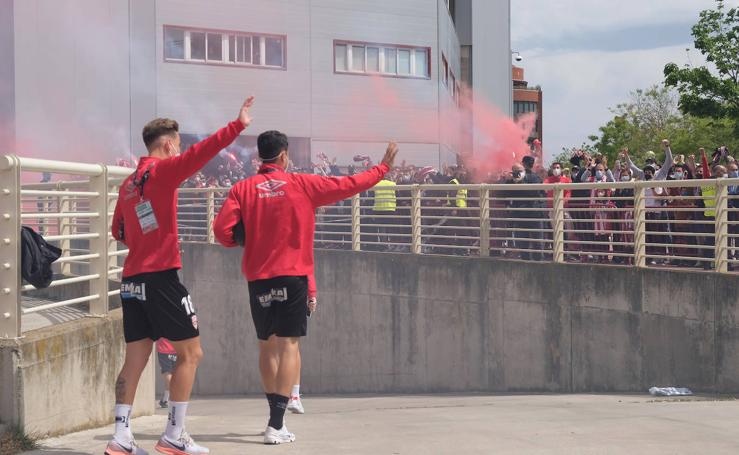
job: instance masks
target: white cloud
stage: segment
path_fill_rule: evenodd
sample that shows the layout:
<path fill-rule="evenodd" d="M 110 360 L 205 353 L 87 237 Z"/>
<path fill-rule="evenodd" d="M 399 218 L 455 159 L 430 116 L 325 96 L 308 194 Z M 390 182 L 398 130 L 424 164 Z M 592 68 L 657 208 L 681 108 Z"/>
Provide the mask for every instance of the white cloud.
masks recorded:
<path fill-rule="evenodd" d="M 606 123 L 613 115 L 608 108 L 628 100 L 629 92 L 639 88 L 646 88 L 663 80 L 662 71 L 665 64 L 671 61 L 680 64 L 686 61 L 685 45 L 652 49 L 618 52 L 575 52 L 548 56 L 544 54 L 528 60 L 526 66 L 526 79 L 542 86 L 544 91 L 543 100 L 544 117 L 543 122 L 545 154 L 550 157 L 559 153 L 562 147 L 575 146 L 587 141 L 587 136 L 597 132 L 598 127 Z M 700 56 L 693 51 L 691 58 L 694 64 L 701 64 Z"/>
<path fill-rule="evenodd" d="M 618 2 L 611 0 L 512 0 L 512 32 L 513 46 L 525 56 L 526 79 L 532 84 L 540 84 L 544 91 L 544 145 L 546 154 L 550 157 L 560 152 L 562 147 L 575 146 L 587 141 L 587 136 L 598 132 L 598 128 L 612 118 L 609 108 L 628 100 L 630 91 L 663 82 L 663 66 L 668 62 L 687 63 L 686 48 L 693 48 L 687 34 L 685 43 L 666 47 L 649 33 L 652 26 L 660 30 L 673 26 L 682 27 L 697 21 L 700 10 L 712 8 L 717 4 L 714 0 L 625 0 Z M 607 34 L 618 36 L 617 30 L 638 28 L 645 44 L 639 49 L 622 51 L 582 50 Z M 689 56 L 694 65 L 704 64 L 702 56 L 693 50 Z M 725 0 L 726 7 L 739 6 L 739 0 Z"/>
<path fill-rule="evenodd" d="M 596 33 L 600 31 L 649 25 L 692 22 L 697 20 L 699 11 L 716 6 L 715 0 L 624 0 L 620 1 L 606 0 L 512 0 L 512 39 L 514 44 L 524 41 L 539 40 L 554 40 L 563 36 Z M 739 0 L 725 0 L 726 7 L 739 6 Z"/>

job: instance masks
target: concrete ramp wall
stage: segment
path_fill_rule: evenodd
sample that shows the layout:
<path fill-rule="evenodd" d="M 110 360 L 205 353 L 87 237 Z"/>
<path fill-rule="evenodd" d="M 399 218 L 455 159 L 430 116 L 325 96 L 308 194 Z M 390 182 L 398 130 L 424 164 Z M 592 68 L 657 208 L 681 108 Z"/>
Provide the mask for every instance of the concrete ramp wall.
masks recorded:
<path fill-rule="evenodd" d="M 52 436 L 113 423 L 114 385 L 124 357 L 124 346 L 121 309 L 112 310 L 107 317 L 85 318 L 27 332 L 24 337 L 17 340 L 0 340 L 0 422 L 23 425 L 27 433 Z M 141 378 L 132 415 L 151 415 L 154 411 L 154 363 L 150 361 Z"/>
<path fill-rule="evenodd" d="M 518 262 L 489 259 L 362 253 L 343 251 L 317 251 L 316 255 L 320 310 L 309 322 L 309 334 L 303 344 L 303 389 L 308 393 L 417 393 L 463 391 L 517 392 L 522 391 L 574 392 L 643 391 L 654 385 L 686 386 L 704 392 L 739 392 L 739 281 L 735 277 L 710 273 L 665 271 L 619 267 Z M 240 273 L 241 250 L 209 245 L 185 245 L 183 278 L 197 308 L 205 354 L 196 382 L 196 394 L 260 393 L 256 338 L 249 311 L 247 286 Z"/>

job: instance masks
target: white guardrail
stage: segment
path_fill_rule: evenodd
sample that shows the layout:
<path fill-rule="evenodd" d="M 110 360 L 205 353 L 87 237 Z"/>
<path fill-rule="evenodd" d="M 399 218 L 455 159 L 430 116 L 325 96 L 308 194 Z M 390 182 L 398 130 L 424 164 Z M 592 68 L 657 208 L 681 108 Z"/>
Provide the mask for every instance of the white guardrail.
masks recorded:
<path fill-rule="evenodd" d="M 94 316 L 108 313 L 109 297 L 120 293 L 119 289 L 109 289 L 109 279 L 118 280 L 122 271 L 122 261 L 128 251 L 120 248 L 110 233 L 110 221 L 118 193 L 118 186 L 133 170 L 121 167 L 45 160 L 6 155 L 0 157 L 0 319 L 0 338 L 15 338 L 22 334 L 21 320 L 24 315 L 46 311 L 61 307 L 74 307 Z M 49 291 L 40 291 L 30 284 L 23 285 L 21 281 L 21 225 L 29 226 L 44 236 L 46 240 L 62 249 L 62 256 L 53 265 L 54 278 L 48 288 L 65 287 L 53 293 L 56 297 L 48 297 Z M 45 303 L 38 305 L 24 305 L 24 297 L 30 299 L 42 297 Z M 53 182 L 33 183 L 52 178 Z M 49 174 L 48 179 L 42 179 L 43 174 Z"/>
<path fill-rule="evenodd" d="M 739 265 L 739 179 L 567 184 L 415 185 L 390 187 L 395 193 L 383 193 L 377 201 L 372 190 L 316 212 L 315 248 L 326 249 L 509 258 L 535 261 L 605 263 L 626 266 L 695 269 L 731 274 Z M 110 222 L 120 182 L 132 172 L 131 168 L 51 161 L 4 155 L 0 162 L 0 337 L 10 338 L 20 336 L 22 315 L 72 305 L 94 315 L 108 312 L 108 298 L 120 292 L 109 288 L 109 279 L 118 280 L 126 251 L 110 236 Z M 72 285 L 62 300 L 29 307 L 22 305 L 24 295 L 38 293 L 33 286 L 20 284 L 20 227 L 27 224 L 63 250 L 62 256 L 54 265 L 55 278 L 50 287 L 89 283 L 88 287 Z M 215 243 L 211 225 L 228 193 L 228 188 L 181 188 L 177 215 L 181 242 Z M 61 180 L 37 184 L 43 172 L 52 174 Z"/>

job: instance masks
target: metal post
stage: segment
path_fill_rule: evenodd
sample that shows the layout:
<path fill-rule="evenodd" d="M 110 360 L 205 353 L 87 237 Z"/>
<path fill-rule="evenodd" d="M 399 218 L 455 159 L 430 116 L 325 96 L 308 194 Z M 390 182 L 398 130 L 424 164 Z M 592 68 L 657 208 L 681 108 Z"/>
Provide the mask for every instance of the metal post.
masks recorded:
<path fill-rule="evenodd" d="M 108 240 L 109 251 L 108 252 L 109 257 L 108 264 L 109 269 L 119 268 L 119 255 L 115 254 L 118 250 L 118 241 L 113 236 L 109 229 L 110 236 Z M 108 213 L 114 213 L 116 202 L 117 204 L 117 197 L 111 197 L 110 194 L 118 194 L 119 188 L 116 184 L 112 186 L 108 181 L 108 193 L 106 196 L 108 207 Z M 112 225 L 112 217 L 108 219 Z"/>
<path fill-rule="evenodd" d="M 634 263 L 636 267 L 646 267 L 646 223 L 645 188 L 641 186 L 636 186 L 634 190 Z"/>
<path fill-rule="evenodd" d="M 101 174 L 90 177 L 90 190 L 99 193 L 95 196 L 90 198 L 90 211 L 99 213 L 97 217 L 90 219 L 90 232 L 98 234 L 97 238 L 89 239 L 90 253 L 98 253 L 99 257 L 90 260 L 90 274 L 98 274 L 98 278 L 91 280 L 89 291 L 90 295 L 99 295 L 97 299 L 90 301 L 90 314 L 97 315 L 103 315 L 108 313 L 108 281 L 109 259 L 109 236 L 110 224 L 108 190 L 107 168 L 101 165 Z"/>
<path fill-rule="evenodd" d="M 361 236 L 360 215 L 361 211 L 360 198 L 359 194 L 352 196 L 351 203 L 351 225 L 352 251 L 361 251 Z"/>
<path fill-rule="evenodd" d="M 69 235 L 73 233 L 72 218 L 70 217 L 59 218 L 58 225 L 58 235 Z M 60 213 L 69 213 L 73 211 L 72 203 L 70 197 L 66 196 L 60 196 L 57 198 L 58 202 L 58 209 Z M 60 271 L 62 275 L 67 276 L 71 275 L 71 262 L 64 262 L 60 264 Z M 59 241 L 59 246 L 62 252 L 69 252 L 71 247 L 71 241 L 68 239 L 63 239 Z M 57 190 L 62 190 L 61 185 L 57 185 Z"/>
<path fill-rule="evenodd" d="M 480 222 L 480 235 L 479 239 L 480 243 L 480 257 L 489 257 L 490 237 L 490 212 L 489 189 L 481 184 L 479 192 Z"/>
<path fill-rule="evenodd" d="M 553 191 L 553 211 L 551 216 L 553 233 L 553 261 L 556 263 L 561 263 L 565 262 L 565 256 L 564 251 L 565 247 L 564 238 L 565 240 L 564 225 L 564 193 L 563 188 L 555 187 Z"/>
<path fill-rule="evenodd" d="M 716 185 L 715 227 L 715 264 L 716 272 L 723 273 L 728 272 L 728 185 L 717 180 Z"/>
<path fill-rule="evenodd" d="M 213 229 L 213 225 L 215 214 L 215 192 L 209 189 L 207 197 L 207 243 L 211 244 L 215 243 L 215 239 Z"/>
<path fill-rule="evenodd" d="M 421 224 L 421 191 L 418 185 L 413 185 L 411 192 L 411 203 L 412 201 L 411 212 L 412 238 L 412 246 L 411 250 L 412 254 L 421 254 Z"/>
<path fill-rule="evenodd" d="M 21 333 L 21 275 L 20 266 L 21 262 L 20 245 L 21 214 L 20 205 L 20 164 L 15 156 L 7 156 L 3 158 L 0 156 L 0 338 L 18 338 Z"/>

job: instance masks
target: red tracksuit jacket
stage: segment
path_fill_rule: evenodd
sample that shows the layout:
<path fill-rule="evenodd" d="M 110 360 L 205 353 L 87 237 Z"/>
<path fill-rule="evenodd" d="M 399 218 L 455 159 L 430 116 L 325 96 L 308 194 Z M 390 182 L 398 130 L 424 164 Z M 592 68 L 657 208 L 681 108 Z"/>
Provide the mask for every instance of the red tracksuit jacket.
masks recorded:
<path fill-rule="evenodd" d="M 178 236 L 177 217 L 177 190 L 180 184 L 200 169 L 224 148 L 233 142 L 244 128 L 243 124 L 237 119 L 204 140 L 194 145 L 176 157 L 161 159 L 147 156 L 141 159 L 134 173 L 125 180 L 121 186 L 112 221 L 112 233 L 115 238 L 128 246 L 129 252 L 124 264 L 123 277 L 129 277 L 143 273 L 182 268 Z M 135 208 L 141 200 L 139 188 L 132 183 L 135 176 L 138 182 L 148 169 L 149 177 L 144 186 L 143 200 L 150 200 L 159 228 L 144 235 L 142 231 Z"/>
<path fill-rule="evenodd" d="M 267 164 L 261 167 L 258 175 L 242 180 L 233 186 L 214 223 L 214 233 L 219 242 L 226 247 L 238 246 L 233 237 L 233 228 L 241 219 L 245 227 L 245 246 L 242 264 L 242 271 L 248 281 L 260 280 L 281 276 L 305 276 L 312 277 L 314 269 L 313 248 L 316 209 L 321 206 L 332 204 L 375 186 L 389 170 L 387 164 L 382 164 L 362 173 L 348 177 L 332 178 L 308 174 L 292 174 L 275 165 Z"/>

